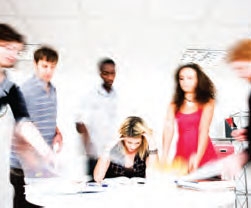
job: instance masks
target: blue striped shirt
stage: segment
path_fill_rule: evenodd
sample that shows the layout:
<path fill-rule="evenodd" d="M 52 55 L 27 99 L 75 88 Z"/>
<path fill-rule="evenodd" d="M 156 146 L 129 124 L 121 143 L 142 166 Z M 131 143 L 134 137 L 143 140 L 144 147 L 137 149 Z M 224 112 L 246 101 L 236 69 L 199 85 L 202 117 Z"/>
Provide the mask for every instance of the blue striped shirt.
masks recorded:
<path fill-rule="evenodd" d="M 49 82 L 49 89 L 48 93 L 45 89 L 47 83 L 41 80 L 35 75 L 26 81 L 21 88 L 23 93 L 31 121 L 34 123 L 47 143 L 47 144 L 51 145 L 54 137 L 56 134 L 56 129 L 57 107 L 57 103 L 56 88 Z M 14 167 L 19 168 L 18 162 L 14 152 L 12 152 L 11 157 L 11 166 Z"/>
<path fill-rule="evenodd" d="M 31 119 L 37 127 L 45 140 L 50 146 L 55 135 L 56 128 L 57 108 L 57 101 L 56 90 L 54 86 L 50 83 L 49 84 L 50 88 L 48 93 L 45 89 L 47 83 L 44 82 L 34 75 L 32 78 L 25 82 L 21 88 L 22 92 L 23 92 L 27 107 L 29 114 Z"/>

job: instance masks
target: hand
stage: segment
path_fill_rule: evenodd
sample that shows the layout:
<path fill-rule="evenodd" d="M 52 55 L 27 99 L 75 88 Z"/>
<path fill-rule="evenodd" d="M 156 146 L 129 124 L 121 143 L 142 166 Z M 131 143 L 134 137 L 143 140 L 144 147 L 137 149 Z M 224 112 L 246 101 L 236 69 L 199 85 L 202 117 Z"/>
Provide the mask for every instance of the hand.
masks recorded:
<path fill-rule="evenodd" d="M 236 129 L 238 130 L 233 130 L 231 134 L 231 136 L 233 136 L 236 140 L 241 141 L 246 141 L 247 139 L 247 129 Z"/>
<path fill-rule="evenodd" d="M 241 170 L 248 160 L 248 156 L 246 152 L 241 152 L 241 153 L 233 155 L 230 156 L 225 159 L 223 163 L 223 168 L 222 172 L 221 177 L 223 180 L 230 180 L 234 179 L 234 178 Z"/>
<path fill-rule="evenodd" d="M 188 166 L 188 171 L 190 172 L 194 171 L 198 168 L 199 164 L 199 162 L 196 154 L 192 154 L 189 159 Z"/>
<path fill-rule="evenodd" d="M 146 139 L 148 143 L 150 151 L 151 150 L 153 150 L 157 148 L 157 146 L 153 135 L 152 132 L 146 133 L 146 131 L 143 135 Z"/>
<path fill-rule="evenodd" d="M 59 153 L 62 149 L 63 143 L 63 139 L 61 133 L 57 133 L 53 139 L 52 144 L 53 150 L 57 153 Z"/>

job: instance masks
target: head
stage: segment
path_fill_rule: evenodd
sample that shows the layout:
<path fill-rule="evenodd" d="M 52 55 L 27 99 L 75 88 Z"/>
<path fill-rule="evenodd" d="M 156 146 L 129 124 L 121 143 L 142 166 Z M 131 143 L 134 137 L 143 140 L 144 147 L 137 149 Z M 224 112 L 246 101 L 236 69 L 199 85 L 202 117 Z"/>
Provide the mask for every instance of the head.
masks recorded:
<path fill-rule="evenodd" d="M 58 54 L 55 50 L 51 48 L 46 46 L 42 46 L 41 48 L 37 49 L 34 53 L 34 65 L 37 77 L 44 81 L 48 83 L 52 79 L 58 60 Z"/>
<path fill-rule="evenodd" d="M 6 24 L 0 24 L 0 68 L 9 68 L 14 66 L 17 60 L 18 54 L 23 48 L 24 42 L 24 37 L 20 34 L 13 28 L 10 26 Z"/>
<path fill-rule="evenodd" d="M 137 152 L 141 158 L 142 160 L 147 150 L 148 152 L 148 143 L 144 135 L 144 133 L 151 133 L 151 130 L 141 118 L 139 117 L 133 116 L 129 116 L 131 117 L 126 118 L 124 122 L 122 124 L 119 130 L 120 137 L 123 138 L 123 145 L 127 152 Z"/>
<path fill-rule="evenodd" d="M 98 66 L 99 68 L 100 76 L 104 82 L 103 85 L 107 91 L 110 91 L 112 87 L 115 78 L 116 72 L 115 67 L 115 63 L 112 59 L 108 58 L 105 58 L 100 61 Z"/>
<path fill-rule="evenodd" d="M 173 100 L 177 107 L 177 111 L 179 109 L 183 102 L 185 93 L 194 93 L 196 101 L 202 104 L 207 103 L 210 99 L 214 99 L 215 97 L 215 89 L 214 85 L 208 76 L 204 73 L 202 69 L 198 64 L 192 63 L 187 63 L 189 64 L 182 65 L 177 68 L 175 75 L 175 83 L 176 89 Z"/>
<path fill-rule="evenodd" d="M 250 83 L 251 81 L 251 39 L 243 39 L 241 40 L 240 40 L 231 47 L 228 52 L 227 57 L 227 61 L 237 73 L 238 76 L 242 78 L 247 79 Z"/>

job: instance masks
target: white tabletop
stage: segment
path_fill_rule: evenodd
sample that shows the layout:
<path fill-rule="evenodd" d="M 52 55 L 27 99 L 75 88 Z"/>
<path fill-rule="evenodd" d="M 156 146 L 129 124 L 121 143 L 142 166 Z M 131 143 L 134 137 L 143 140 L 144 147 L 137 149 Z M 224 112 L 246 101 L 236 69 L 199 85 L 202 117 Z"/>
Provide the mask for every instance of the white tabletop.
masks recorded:
<path fill-rule="evenodd" d="M 146 184 L 128 183 L 113 185 L 115 184 L 108 184 L 108 187 L 85 187 L 85 183 L 67 181 L 60 179 L 44 179 L 33 182 L 26 186 L 26 199 L 32 203 L 49 208 L 65 208 L 71 207 L 75 208 L 82 207 L 97 207 L 122 208 L 124 207 L 135 208 L 147 206 L 148 207 L 167 207 L 168 204 L 171 207 L 199 208 L 234 207 L 235 197 L 234 191 L 228 189 L 210 190 L 198 191 L 182 188 L 178 188 L 175 183 L 168 181 L 155 181 L 147 182 Z M 85 191 L 82 194 L 81 191 Z"/>

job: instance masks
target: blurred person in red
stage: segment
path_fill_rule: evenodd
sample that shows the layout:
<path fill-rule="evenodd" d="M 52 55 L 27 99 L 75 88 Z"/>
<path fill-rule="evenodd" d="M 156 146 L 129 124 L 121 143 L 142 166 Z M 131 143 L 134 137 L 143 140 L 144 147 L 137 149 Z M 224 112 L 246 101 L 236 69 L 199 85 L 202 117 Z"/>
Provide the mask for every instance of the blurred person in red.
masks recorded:
<path fill-rule="evenodd" d="M 238 76 L 239 77 L 246 80 L 250 83 L 251 83 L 251 38 L 246 38 L 248 39 L 242 39 L 238 41 L 231 47 L 230 48 L 227 55 L 227 61 L 228 63 L 234 70 Z M 251 115 L 251 93 L 248 100 L 249 112 L 249 118 L 248 125 L 246 128 L 238 129 L 234 130 L 231 135 L 237 140 L 242 141 L 248 141 L 248 148 L 246 149 L 242 152 L 238 154 L 231 157 L 231 163 L 228 161 L 223 172 L 223 175 L 228 178 L 231 177 L 231 178 L 237 174 L 247 162 L 249 162 L 251 158 Z M 236 164 L 230 166 L 227 164 Z"/>

